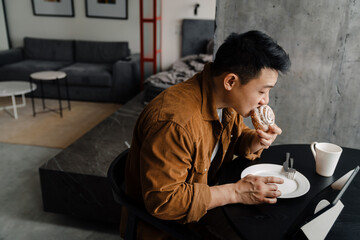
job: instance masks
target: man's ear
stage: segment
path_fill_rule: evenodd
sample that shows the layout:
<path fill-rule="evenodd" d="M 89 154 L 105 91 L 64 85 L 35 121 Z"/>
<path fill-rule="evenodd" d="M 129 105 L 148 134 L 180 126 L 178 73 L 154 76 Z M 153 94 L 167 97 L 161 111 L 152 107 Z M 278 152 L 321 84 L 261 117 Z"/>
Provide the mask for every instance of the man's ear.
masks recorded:
<path fill-rule="evenodd" d="M 239 79 L 237 75 L 233 73 L 229 73 L 225 75 L 224 80 L 224 86 L 225 90 L 230 91 L 232 90 L 235 85 L 239 82 Z"/>

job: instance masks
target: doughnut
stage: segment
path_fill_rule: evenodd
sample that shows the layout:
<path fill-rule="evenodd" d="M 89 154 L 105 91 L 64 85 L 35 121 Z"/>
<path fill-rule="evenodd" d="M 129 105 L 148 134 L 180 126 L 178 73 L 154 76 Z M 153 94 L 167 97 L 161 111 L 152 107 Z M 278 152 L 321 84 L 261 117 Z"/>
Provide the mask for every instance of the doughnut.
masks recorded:
<path fill-rule="evenodd" d="M 265 132 L 268 131 L 270 125 L 273 125 L 275 122 L 275 115 L 273 111 L 270 106 L 266 105 L 262 105 L 251 112 L 251 119 L 255 129 L 259 129 L 265 131 Z"/>

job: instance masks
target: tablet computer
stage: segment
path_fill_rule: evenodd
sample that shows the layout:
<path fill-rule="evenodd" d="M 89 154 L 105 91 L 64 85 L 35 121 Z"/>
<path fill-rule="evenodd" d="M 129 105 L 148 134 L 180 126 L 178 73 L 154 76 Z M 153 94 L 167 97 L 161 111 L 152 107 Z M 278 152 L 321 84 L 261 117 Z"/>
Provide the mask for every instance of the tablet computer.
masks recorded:
<path fill-rule="evenodd" d="M 297 230 L 298 232 L 302 226 L 311 221 L 329 209 L 336 205 L 339 200 L 340 200 L 359 171 L 359 165 L 356 168 L 350 171 L 332 183 L 321 191 L 311 200 L 294 223 L 292 227 L 288 232 L 290 236 L 296 234 Z"/>

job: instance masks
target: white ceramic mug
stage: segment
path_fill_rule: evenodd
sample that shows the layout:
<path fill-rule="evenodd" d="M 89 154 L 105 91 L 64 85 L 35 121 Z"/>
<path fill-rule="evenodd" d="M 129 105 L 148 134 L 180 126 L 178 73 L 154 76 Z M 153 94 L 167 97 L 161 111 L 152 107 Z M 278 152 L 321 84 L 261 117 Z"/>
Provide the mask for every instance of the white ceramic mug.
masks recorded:
<path fill-rule="evenodd" d="M 325 177 L 329 177 L 333 175 L 339 159 L 342 152 L 342 148 L 340 146 L 330 143 L 323 143 L 313 142 L 310 146 L 316 162 L 316 172 L 320 175 Z"/>

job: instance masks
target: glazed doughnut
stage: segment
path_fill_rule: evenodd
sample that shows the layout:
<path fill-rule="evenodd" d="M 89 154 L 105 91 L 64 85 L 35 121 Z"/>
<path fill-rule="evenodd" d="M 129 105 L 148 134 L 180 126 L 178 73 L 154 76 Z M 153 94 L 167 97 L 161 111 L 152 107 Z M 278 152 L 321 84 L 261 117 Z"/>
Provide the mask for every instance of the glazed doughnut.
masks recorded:
<path fill-rule="evenodd" d="M 273 125 L 275 122 L 275 115 L 273 111 L 270 106 L 266 105 L 262 105 L 251 112 L 251 116 L 252 122 L 255 128 L 256 129 L 260 129 L 266 132 L 267 131 L 268 131 L 270 125 Z"/>

